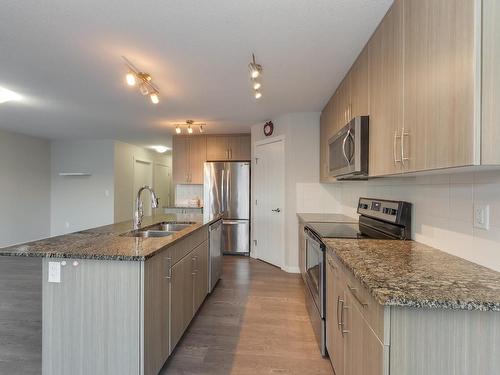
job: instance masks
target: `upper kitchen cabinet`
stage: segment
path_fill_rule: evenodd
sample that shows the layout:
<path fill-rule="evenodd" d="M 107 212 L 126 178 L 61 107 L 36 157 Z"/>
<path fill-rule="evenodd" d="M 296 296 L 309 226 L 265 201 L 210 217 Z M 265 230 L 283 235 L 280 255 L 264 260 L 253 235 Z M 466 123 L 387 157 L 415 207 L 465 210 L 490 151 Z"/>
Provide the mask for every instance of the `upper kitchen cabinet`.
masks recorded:
<path fill-rule="evenodd" d="M 369 98 L 370 117 L 369 124 L 369 176 L 378 176 L 397 173 L 401 172 L 401 156 L 397 148 L 401 143 L 401 134 L 403 123 L 403 4 L 401 0 L 396 0 L 375 32 L 368 44 L 369 58 L 369 87 L 370 91 Z"/>
<path fill-rule="evenodd" d="M 207 145 L 205 136 L 173 136 L 173 154 L 172 158 L 173 170 L 173 184 L 203 184 L 203 168 L 207 155 Z"/>
<path fill-rule="evenodd" d="M 245 161 L 251 159 L 251 140 L 249 134 L 244 134 L 240 135 L 219 135 L 207 136 L 207 161 L 223 161 L 238 160 Z"/>
<path fill-rule="evenodd" d="M 333 95 L 328 102 L 322 112 L 320 116 L 320 181 L 325 183 L 330 182 L 334 182 L 335 178 L 329 176 L 328 163 L 329 152 L 328 143 L 329 138 L 332 136 L 337 124 L 335 116 L 334 105 L 335 95 Z"/>
<path fill-rule="evenodd" d="M 500 122 L 500 21 L 500 2 L 497 0 L 483 0 L 483 46 L 482 75 L 483 79 L 482 84 L 482 104 L 483 108 L 482 121 L 482 151 L 481 160 L 482 164 L 500 164 Z"/>
<path fill-rule="evenodd" d="M 369 51 L 367 46 L 362 51 L 353 65 L 349 73 L 350 81 L 350 117 L 353 118 L 355 117 L 369 115 L 369 92 L 370 88 L 369 83 Z"/>
<path fill-rule="evenodd" d="M 404 127 L 401 135 L 401 156 L 404 171 L 418 171 L 478 164 L 479 160 L 475 153 L 479 145 L 479 111 L 480 57 L 481 41 L 480 0 L 404 0 Z"/>

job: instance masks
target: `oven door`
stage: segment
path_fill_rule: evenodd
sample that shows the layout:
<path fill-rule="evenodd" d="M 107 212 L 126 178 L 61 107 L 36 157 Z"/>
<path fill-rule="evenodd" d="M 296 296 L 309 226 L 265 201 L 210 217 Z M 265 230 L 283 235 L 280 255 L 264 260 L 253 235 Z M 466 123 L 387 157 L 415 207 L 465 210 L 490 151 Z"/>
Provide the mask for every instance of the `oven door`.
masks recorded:
<path fill-rule="evenodd" d="M 325 259 L 324 246 L 311 231 L 306 228 L 305 230 L 306 246 L 306 252 L 305 266 L 306 270 L 305 275 L 305 280 L 321 319 L 325 318 L 324 289 L 325 285 L 324 280 L 325 271 L 324 266 Z"/>

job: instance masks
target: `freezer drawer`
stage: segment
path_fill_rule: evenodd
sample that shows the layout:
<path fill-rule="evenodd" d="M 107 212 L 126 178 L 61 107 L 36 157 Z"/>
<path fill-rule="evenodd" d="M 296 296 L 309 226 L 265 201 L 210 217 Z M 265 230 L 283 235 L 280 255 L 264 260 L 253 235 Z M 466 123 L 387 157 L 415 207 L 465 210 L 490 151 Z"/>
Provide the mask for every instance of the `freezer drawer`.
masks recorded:
<path fill-rule="evenodd" d="M 250 250 L 250 224 L 248 220 L 223 220 L 222 241 L 223 246 L 222 248 L 224 254 L 248 254 Z"/>

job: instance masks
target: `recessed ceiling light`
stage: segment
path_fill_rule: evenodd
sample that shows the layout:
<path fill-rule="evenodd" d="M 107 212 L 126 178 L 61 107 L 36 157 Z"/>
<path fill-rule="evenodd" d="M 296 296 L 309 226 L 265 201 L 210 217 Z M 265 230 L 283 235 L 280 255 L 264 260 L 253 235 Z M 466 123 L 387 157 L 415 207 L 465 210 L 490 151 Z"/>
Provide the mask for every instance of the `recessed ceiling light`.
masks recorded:
<path fill-rule="evenodd" d="M 3 103 L 11 101 L 18 101 L 22 99 L 22 96 L 17 93 L 7 89 L 3 87 L 0 87 L 0 104 Z"/>
<path fill-rule="evenodd" d="M 152 148 L 158 152 L 159 153 L 164 153 L 170 149 L 169 147 L 160 145 L 156 145 L 158 146 L 151 146 L 151 148 Z"/>

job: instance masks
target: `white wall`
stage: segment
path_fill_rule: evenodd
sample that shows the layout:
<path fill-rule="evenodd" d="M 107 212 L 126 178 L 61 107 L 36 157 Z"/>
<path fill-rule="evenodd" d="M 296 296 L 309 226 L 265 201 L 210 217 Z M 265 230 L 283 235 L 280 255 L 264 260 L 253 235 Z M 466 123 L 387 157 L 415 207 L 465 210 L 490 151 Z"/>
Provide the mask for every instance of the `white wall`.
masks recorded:
<path fill-rule="evenodd" d="M 131 220 L 134 208 L 135 196 L 136 192 L 133 191 L 134 183 L 134 160 L 138 159 L 145 161 L 157 162 L 169 165 L 171 170 L 171 155 L 165 154 L 158 154 L 157 152 L 133 145 L 121 142 L 115 142 L 114 147 L 114 168 L 115 178 L 114 201 L 114 221 L 117 222 Z"/>
<path fill-rule="evenodd" d="M 280 135 L 285 137 L 285 192 L 285 205 L 284 209 L 285 219 L 285 264 L 283 268 L 292 272 L 298 272 L 298 229 L 297 212 L 310 212 L 337 211 L 341 208 L 338 203 L 330 198 L 329 187 L 322 186 L 319 182 L 319 111 L 310 113 L 291 113 L 273 119 L 274 127 L 274 133 L 271 137 Z M 262 129 L 262 124 L 252 126 L 252 146 L 255 142 L 265 138 Z M 253 186 L 259 183 L 253 177 Z M 322 201 L 327 201 L 329 205 L 325 205 Z"/>
<path fill-rule="evenodd" d="M 114 205 L 114 140 L 85 140 L 83 141 L 52 141 L 51 146 L 51 178 L 52 182 L 51 195 L 51 235 L 58 235 L 96 227 L 113 223 Z M 78 177 L 65 177 L 59 176 L 59 172 L 88 172 L 92 176 Z"/>
<path fill-rule="evenodd" d="M 2 210 L 0 217 L 0 247 L 47 237 L 50 235 L 50 145 L 49 141 L 0 130 L 0 206 Z"/>

